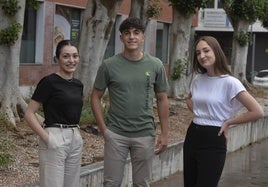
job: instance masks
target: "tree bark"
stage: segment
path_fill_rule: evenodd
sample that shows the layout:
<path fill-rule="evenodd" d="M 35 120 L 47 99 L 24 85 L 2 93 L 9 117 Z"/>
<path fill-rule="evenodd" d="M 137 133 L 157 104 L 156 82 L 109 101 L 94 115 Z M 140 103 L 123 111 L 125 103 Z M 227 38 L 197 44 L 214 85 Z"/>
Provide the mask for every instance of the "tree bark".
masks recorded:
<path fill-rule="evenodd" d="M 79 48 L 79 52 L 81 57 L 77 72 L 75 76 L 83 82 L 84 86 L 84 95 L 88 96 L 92 89 L 96 74 L 99 67 L 102 61 L 112 30 L 115 20 L 117 12 L 120 7 L 122 0 L 88 0 L 88 3 L 86 9 L 82 18 L 82 28 L 80 37 Z"/>
<path fill-rule="evenodd" d="M 247 84 L 246 73 L 247 58 L 248 52 L 248 41 L 247 44 L 244 46 L 240 46 L 237 40 L 233 36 L 232 47 L 231 66 L 232 71 L 235 77 L 237 78 L 243 83 Z M 248 32 L 250 24 L 250 23 L 245 21 L 239 20 L 235 21 L 237 22 L 233 22 L 234 34 L 235 35 L 240 33 L 241 32 Z"/>
<path fill-rule="evenodd" d="M 144 25 L 147 25 L 148 23 L 148 18 L 146 14 L 147 12 L 149 1 L 150 0 L 131 0 L 131 9 L 129 15 L 129 17 L 135 17 L 140 18 L 143 22 Z"/>
<path fill-rule="evenodd" d="M 18 38 L 14 45 L 10 46 L 4 45 L 0 45 L 0 49 L 1 61 L 0 65 L 1 69 L 0 78 L 0 97 L 1 115 L 5 115 L 10 123 L 14 126 L 16 126 L 16 122 L 20 121 L 21 116 L 19 111 L 25 111 L 27 105 L 22 96 L 19 89 L 19 68 L 21 40 L 22 31 L 18 34 Z M 19 1 L 20 8 L 14 17 L 7 17 L 4 13 L 2 9 L 0 9 L 0 14 L 1 20 L 0 29 L 4 29 L 9 26 L 11 20 L 15 20 L 23 26 L 24 20 L 25 4 L 26 0 Z"/>
<path fill-rule="evenodd" d="M 169 64 L 169 72 L 170 78 L 169 76 L 170 84 L 169 97 L 175 98 L 186 93 L 188 89 L 187 85 L 187 81 L 186 74 L 187 68 L 184 69 L 181 73 L 181 78 L 178 80 L 173 81 L 171 78 L 172 73 L 173 74 L 175 66 L 177 61 L 180 60 L 182 66 L 187 67 L 187 63 L 189 60 L 189 44 L 191 32 L 191 27 L 193 16 L 193 14 L 186 16 L 183 15 L 174 8 L 173 9 L 173 21 L 171 25 L 170 40 L 170 50 L 169 57 L 170 55 Z"/>

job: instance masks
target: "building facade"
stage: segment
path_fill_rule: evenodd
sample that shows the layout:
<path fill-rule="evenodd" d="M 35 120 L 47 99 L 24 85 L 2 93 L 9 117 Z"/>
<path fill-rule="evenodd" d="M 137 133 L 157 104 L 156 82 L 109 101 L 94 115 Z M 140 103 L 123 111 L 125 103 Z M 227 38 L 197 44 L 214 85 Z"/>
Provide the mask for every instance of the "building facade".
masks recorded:
<path fill-rule="evenodd" d="M 207 5 L 207 8 L 200 10 L 198 14 L 198 25 L 194 28 L 195 36 L 197 37 L 205 35 L 209 35 L 213 36 L 217 38 L 221 44 L 223 48 L 225 53 L 230 61 L 231 60 L 232 46 L 233 29 L 231 24 L 226 14 L 221 5 L 220 0 L 214 0 L 214 2 Z M 252 77 L 259 71 L 264 69 L 268 69 L 268 30 L 262 27 L 261 23 L 258 21 L 251 25 L 249 31 L 251 36 L 251 40 L 249 43 L 248 53 L 247 60 L 246 76 L 248 81 L 252 82 Z"/>
<path fill-rule="evenodd" d="M 22 37 L 20 60 L 20 65 L 19 69 L 20 73 L 20 78 L 19 83 L 22 91 L 25 96 L 31 95 L 32 91 L 29 87 L 35 86 L 42 77 L 56 71 L 58 66 L 53 59 L 55 52 L 55 48 L 58 42 L 63 39 L 69 39 L 78 43 L 81 24 L 81 16 L 87 5 L 87 0 L 78 0 L 74 1 L 70 0 L 39 0 L 41 6 L 36 10 L 26 7 L 24 25 Z M 158 20 L 150 20 L 146 30 L 146 39 L 143 50 L 162 59 L 163 63 L 167 64 L 168 60 L 168 38 L 169 26 L 172 20 L 172 12 L 167 0 L 161 1 L 162 13 Z M 117 33 L 120 24 L 128 15 L 130 11 L 130 6 L 131 0 L 124 0 L 117 15 L 116 20 L 105 54 L 105 58 L 120 52 L 122 48 L 118 31 Z"/>
<path fill-rule="evenodd" d="M 41 78 L 46 75 L 56 71 L 58 66 L 53 60 L 56 44 L 63 39 L 70 39 L 78 43 L 81 23 L 81 15 L 87 4 L 87 0 L 38 0 L 41 4 L 39 8 L 35 10 L 26 7 L 24 25 L 22 37 L 20 60 L 20 78 L 19 83 L 23 93 L 29 96 L 31 93 L 30 87 L 36 85 Z M 215 36 L 221 43 L 228 57 L 231 57 L 231 46 L 233 29 L 224 11 L 221 7 L 219 0 L 215 0 L 213 4 L 209 5 L 206 9 L 200 10 L 193 20 L 192 28 L 195 36 L 208 35 Z M 157 20 L 153 19 L 150 20 L 146 30 L 146 38 L 144 46 L 144 51 L 156 56 L 162 60 L 168 72 L 169 44 L 169 28 L 172 21 L 172 9 L 167 0 L 161 0 L 162 13 Z M 262 69 L 268 69 L 268 45 L 268 35 L 267 30 L 262 28 L 259 22 L 252 26 L 252 33 L 256 40 L 249 46 L 248 63 L 248 69 L 249 74 L 253 71 L 258 71 Z M 105 54 L 105 58 L 111 56 L 120 52 L 122 48 L 118 31 L 119 25 L 128 15 L 130 11 L 130 6 L 131 0 L 124 0 L 117 15 L 116 20 Z"/>

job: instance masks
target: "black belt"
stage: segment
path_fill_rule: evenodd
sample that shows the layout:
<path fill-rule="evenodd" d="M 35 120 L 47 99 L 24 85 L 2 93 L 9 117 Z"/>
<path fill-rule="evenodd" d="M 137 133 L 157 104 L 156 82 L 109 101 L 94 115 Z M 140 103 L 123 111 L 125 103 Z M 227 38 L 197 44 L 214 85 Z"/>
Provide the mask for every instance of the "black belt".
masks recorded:
<path fill-rule="evenodd" d="M 54 128 L 52 127 L 57 128 L 77 128 L 75 127 L 80 128 L 79 125 L 80 124 L 66 124 L 55 123 L 48 125 L 44 124 L 44 128 L 49 128 L 51 127 Z"/>

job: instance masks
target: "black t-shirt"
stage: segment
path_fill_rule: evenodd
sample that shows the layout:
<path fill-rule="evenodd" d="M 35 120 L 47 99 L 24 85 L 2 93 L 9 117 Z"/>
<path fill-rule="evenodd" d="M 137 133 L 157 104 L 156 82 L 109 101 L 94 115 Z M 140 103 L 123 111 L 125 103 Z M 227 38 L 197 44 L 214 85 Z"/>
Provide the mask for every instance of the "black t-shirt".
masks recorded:
<path fill-rule="evenodd" d="M 53 123 L 70 124 L 78 124 L 79 122 L 83 104 L 83 84 L 77 79 L 67 80 L 54 73 L 42 78 L 35 89 L 33 96 L 32 94 L 32 99 L 43 104 L 43 108 L 45 117 L 44 123 L 48 126 Z"/>

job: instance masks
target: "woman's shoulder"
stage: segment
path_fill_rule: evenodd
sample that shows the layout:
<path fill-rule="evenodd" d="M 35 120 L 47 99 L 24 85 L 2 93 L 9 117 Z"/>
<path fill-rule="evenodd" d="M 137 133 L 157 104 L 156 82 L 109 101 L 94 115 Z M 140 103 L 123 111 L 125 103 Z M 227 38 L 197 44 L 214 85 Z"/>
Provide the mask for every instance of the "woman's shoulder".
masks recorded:
<path fill-rule="evenodd" d="M 196 80 L 202 79 L 206 77 L 206 74 L 196 73 L 195 73 L 191 76 L 193 77 L 192 80 L 194 81 L 198 81 Z"/>
<path fill-rule="evenodd" d="M 228 87 L 229 89 L 234 88 L 238 88 L 242 90 L 246 90 L 244 86 L 241 81 L 237 78 L 233 76 L 229 75 L 224 78 L 225 82 L 225 83 Z"/>
<path fill-rule="evenodd" d="M 47 75 L 42 78 L 41 79 L 39 82 L 39 83 L 44 82 L 50 82 L 58 76 L 54 73 L 50 73 L 52 74 Z"/>
<path fill-rule="evenodd" d="M 238 83 L 242 84 L 240 80 L 237 78 L 231 75 L 222 75 L 222 78 L 225 78 L 223 79 L 231 83 Z"/>
<path fill-rule="evenodd" d="M 74 82 L 79 85 L 83 87 L 83 84 L 79 79 L 75 78 L 74 77 L 73 82 Z"/>

